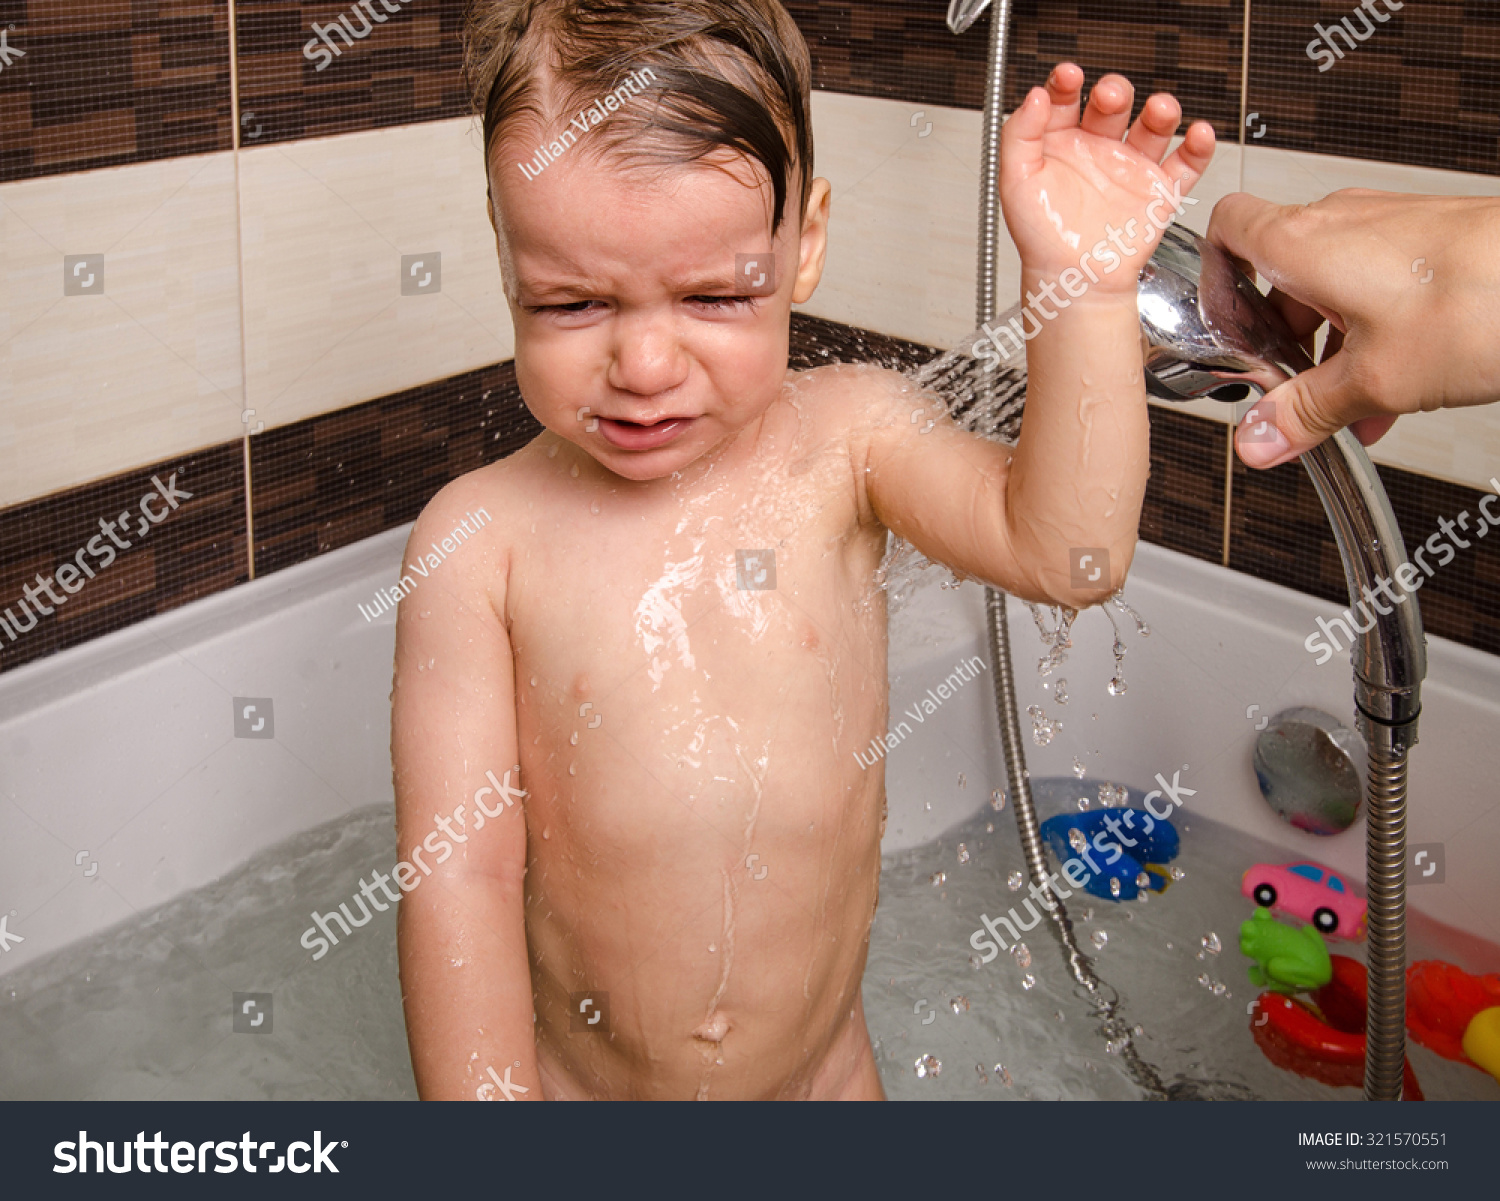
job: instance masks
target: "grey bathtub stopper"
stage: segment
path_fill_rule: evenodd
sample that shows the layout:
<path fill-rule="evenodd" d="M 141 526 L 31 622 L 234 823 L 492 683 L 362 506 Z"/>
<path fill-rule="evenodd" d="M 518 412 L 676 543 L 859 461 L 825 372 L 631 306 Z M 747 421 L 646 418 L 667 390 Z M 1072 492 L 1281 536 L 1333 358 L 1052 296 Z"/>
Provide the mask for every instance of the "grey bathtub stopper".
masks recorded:
<path fill-rule="evenodd" d="M 1294 707 L 1277 714 L 1257 737 L 1253 763 L 1261 792 L 1275 813 L 1297 829 L 1324 836 L 1339 833 L 1353 825 L 1360 815 L 1365 771 L 1365 750 L 1359 735 L 1328 714 L 1310 707 Z"/>

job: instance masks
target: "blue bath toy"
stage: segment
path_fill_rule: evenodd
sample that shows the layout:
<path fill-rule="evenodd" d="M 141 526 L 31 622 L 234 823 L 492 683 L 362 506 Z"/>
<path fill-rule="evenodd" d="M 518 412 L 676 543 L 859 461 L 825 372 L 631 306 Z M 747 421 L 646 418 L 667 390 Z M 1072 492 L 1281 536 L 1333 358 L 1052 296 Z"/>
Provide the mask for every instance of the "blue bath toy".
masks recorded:
<path fill-rule="evenodd" d="M 1083 878 L 1082 888 L 1090 895 L 1109 900 L 1135 900 L 1143 888 L 1162 893 L 1172 880 L 1164 866 L 1178 856 L 1181 839 L 1169 820 L 1155 817 L 1142 808 L 1112 807 L 1053 817 L 1042 823 L 1039 832 L 1062 864 L 1075 863 L 1069 875 L 1061 877 L 1068 887 Z"/>

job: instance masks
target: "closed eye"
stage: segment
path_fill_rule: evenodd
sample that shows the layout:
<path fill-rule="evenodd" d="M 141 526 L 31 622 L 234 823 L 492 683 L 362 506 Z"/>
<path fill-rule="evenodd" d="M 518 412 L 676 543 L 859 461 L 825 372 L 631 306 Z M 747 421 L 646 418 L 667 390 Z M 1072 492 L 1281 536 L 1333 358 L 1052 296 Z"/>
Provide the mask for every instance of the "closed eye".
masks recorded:
<path fill-rule="evenodd" d="M 757 297 L 751 296 L 695 296 L 688 298 L 694 302 L 713 308 L 729 309 L 745 305 L 753 305 Z"/>

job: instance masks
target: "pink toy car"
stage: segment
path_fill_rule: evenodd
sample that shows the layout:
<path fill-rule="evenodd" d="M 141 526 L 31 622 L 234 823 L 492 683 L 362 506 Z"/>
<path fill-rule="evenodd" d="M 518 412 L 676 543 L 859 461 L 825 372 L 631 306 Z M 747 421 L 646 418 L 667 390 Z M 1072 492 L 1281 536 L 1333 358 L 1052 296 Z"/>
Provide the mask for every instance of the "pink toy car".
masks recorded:
<path fill-rule="evenodd" d="M 1313 863 L 1300 862 L 1282 865 L 1256 864 L 1244 873 L 1241 890 L 1243 895 L 1254 900 L 1260 906 L 1277 910 L 1310 923 L 1322 935 L 1354 940 L 1363 936 L 1366 911 L 1366 902 L 1354 896 L 1348 884 L 1331 870 Z"/>

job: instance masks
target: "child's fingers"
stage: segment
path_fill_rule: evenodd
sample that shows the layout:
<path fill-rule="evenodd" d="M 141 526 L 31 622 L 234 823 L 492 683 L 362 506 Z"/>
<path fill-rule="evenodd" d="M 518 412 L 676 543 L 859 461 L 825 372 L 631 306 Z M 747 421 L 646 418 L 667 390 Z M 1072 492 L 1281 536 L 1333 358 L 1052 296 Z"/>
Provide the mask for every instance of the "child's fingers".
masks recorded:
<path fill-rule="evenodd" d="M 1118 141 L 1124 136 L 1129 125 L 1129 118 L 1135 91 L 1127 79 L 1117 74 L 1109 74 L 1100 79 L 1092 90 L 1080 124 L 1085 132 Z"/>
<path fill-rule="evenodd" d="M 1178 182 L 1182 191 L 1186 191 L 1196 184 L 1212 160 L 1216 139 L 1212 126 L 1205 121 L 1197 121 L 1190 126 L 1178 148 L 1160 166 L 1170 180 Z"/>
<path fill-rule="evenodd" d="M 1009 181 L 1018 181 L 1025 178 L 1042 163 L 1044 156 L 1043 144 L 1054 109 L 1047 90 L 1034 86 L 1022 102 L 1009 116 L 1002 128 L 999 172 L 1002 188 Z"/>
<path fill-rule="evenodd" d="M 1165 93 L 1159 93 L 1149 97 L 1126 138 L 1126 143 L 1154 162 L 1160 162 L 1180 122 L 1181 109 L 1174 97 Z"/>
<path fill-rule="evenodd" d="M 1046 92 L 1052 106 L 1048 127 L 1048 131 L 1071 128 L 1078 123 L 1084 75 L 1083 69 L 1072 63 L 1059 63 L 1050 74 L 1046 83 Z"/>

